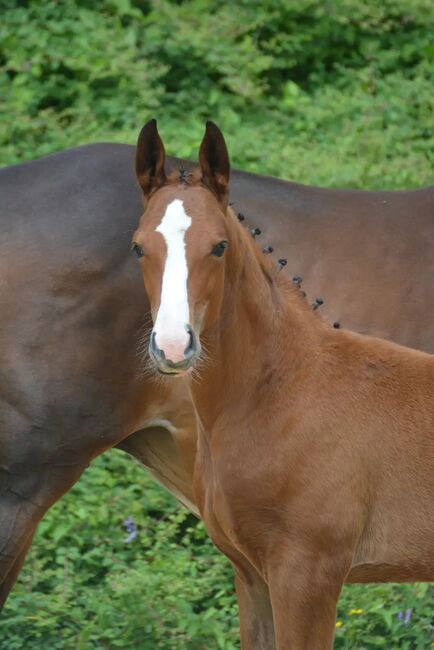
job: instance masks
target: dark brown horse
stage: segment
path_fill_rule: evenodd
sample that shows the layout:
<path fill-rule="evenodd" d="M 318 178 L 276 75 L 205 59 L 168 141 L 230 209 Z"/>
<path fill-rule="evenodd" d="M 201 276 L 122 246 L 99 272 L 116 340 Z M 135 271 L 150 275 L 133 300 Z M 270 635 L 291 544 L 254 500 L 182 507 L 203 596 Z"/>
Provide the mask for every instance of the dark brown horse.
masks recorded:
<path fill-rule="evenodd" d="M 137 175 L 144 194 L 145 211 L 133 236 L 154 321 L 148 350 L 156 374 L 187 377 L 198 420 L 198 441 L 193 490 L 203 519 L 214 542 L 231 561 L 235 570 L 243 650 L 329 650 L 333 642 L 337 601 L 344 582 L 434 581 L 434 355 L 330 326 L 313 311 L 300 290 L 254 243 L 228 206 L 229 159 L 222 133 L 209 121 L 199 154 L 200 168 L 187 178 L 164 174 L 164 149 L 153 121 L 140 132 L 137 154 Z"/>
<path fill-rule="evenodd" d="M 196 432 L 192 407 L 182 382 L 166 387 L 156 386 L 141 376 L 141 360 L 136 350 L 150 319 L 139 270 L 128 248 L 141 206 L 140 193 L 134 182 L 133 146 L 100 144 L 75 149 L 0 170 L 0 362 L 0 603 L 4 601 L 18 573 L 35 528 L 45 511 L 75 482 L 92 459 L 103 450 L 124 440 L 123 446 L 142 460 L 160 481 L 194 509 L 191 484 Z M 261 229 L 256 239 L 258 247 L 273 246 L 272 257 L 291 260 L 282 272 L 301 276 L 310 301 L 324 297 L 323 313 L 329 321 L 341 320 L 344 327 L 373 332 L 422 349 L 434 351 L 434 269 L 432 259 L 434 236 L 434 190 L 382 193 L 324 190 L 233 171 L 231 194 L 235 209 L 244 215 L 246 227 Z M 171 159 L 168 166 L 178 168 L 179 162 Z"/>

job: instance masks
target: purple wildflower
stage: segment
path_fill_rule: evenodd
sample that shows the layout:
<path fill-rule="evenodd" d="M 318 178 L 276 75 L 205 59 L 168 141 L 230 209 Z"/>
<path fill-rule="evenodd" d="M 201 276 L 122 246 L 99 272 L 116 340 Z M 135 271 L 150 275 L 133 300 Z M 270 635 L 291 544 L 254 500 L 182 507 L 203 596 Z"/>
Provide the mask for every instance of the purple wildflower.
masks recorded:
<path fill-rule="evenodd" d="M 127 544 L 131 542 L 137 537 L 138 533 L 137 525 L 135 523 L 132 516 L 128 516 L 122 523 L 128 534 L 126 538 L 124 539 L 124 543 L 128 543 Z"/>
<path fill-rule="evenodd" d="M 412 612 L 412 610 L 413 609 L 410 608 L 406 609 L 405 614 L 401 611 L 400 610 L 397 614 L 397 620 L 403 622 L 404 625 L 408 625 L 410 623 Z"/>
<path fill-rule="evenodd" d="M 408 608 L 405 613 L 404 621 L 404 625 L 408 625 L 410 622 L 412 611 L 412 609 L 410 608 Z"/>

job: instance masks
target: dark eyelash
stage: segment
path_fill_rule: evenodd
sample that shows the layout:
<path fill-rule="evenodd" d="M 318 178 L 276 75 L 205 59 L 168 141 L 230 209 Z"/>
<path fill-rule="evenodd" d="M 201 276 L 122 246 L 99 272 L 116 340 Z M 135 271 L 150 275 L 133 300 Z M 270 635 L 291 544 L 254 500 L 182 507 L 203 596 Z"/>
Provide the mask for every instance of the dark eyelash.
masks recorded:
<path fill-rule="evenodd" d="M 144 256 L 144 252 L 142 248 L 135 242 L 133 242 L 131 247 L 131 251 L 133 251 L 139 259 L 140 258 Z"/>
<path fill-rule="evenodd" d="M 228 246 L 228 242 L 226 241 L 221 241 L 212 248 L 211 254 L 217 257 L 222 257 L 224 253 Z"/>

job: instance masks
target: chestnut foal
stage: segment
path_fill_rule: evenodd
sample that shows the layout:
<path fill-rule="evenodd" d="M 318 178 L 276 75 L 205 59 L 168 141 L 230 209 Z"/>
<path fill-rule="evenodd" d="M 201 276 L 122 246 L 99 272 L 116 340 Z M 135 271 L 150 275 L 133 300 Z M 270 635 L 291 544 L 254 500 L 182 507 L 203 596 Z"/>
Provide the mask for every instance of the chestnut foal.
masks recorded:
<path fill-rule="evenodd" d="M 198 420 L 198 447 L 195 471 L 195 494 L 203 520 L 215 544 L 229 557 L 235 569 L 243 649 L 316 650 L 331 648 L 334 636 L 336 604 L 344 582 L 434 580 L 434 357 L 375 338 L 331 328 L 309 306 L 298 288 L 263 255 L 227 206 L 229 161 L 223 135 L 210 121 L 200 148 L 200 169 L 192 175 L 178 174 L 167 178 L 164 171 L 164 148 L 153 120 L 142 129 L 137 147 L 137 176 L 145 197 L 145 209 L 132 244 L 140 251 L 144 282 L 150 301 L 154 325 L 150 341 L 150 356 L 155 369 L 164 375 L 187 375 Z"/>

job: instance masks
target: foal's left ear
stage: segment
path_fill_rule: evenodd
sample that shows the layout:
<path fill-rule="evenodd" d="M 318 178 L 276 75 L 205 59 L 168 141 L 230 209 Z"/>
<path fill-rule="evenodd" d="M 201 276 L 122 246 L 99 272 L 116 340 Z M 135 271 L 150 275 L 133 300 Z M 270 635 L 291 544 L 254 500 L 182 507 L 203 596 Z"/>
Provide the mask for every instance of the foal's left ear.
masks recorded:
<path fill-rule="evenodd" d="M 165 162 L 165 151 L 164 146 L 157 129 L 157 123 L 155 119 L 151 119 L 143 127 L 139 135 L 136 150 L 136 173 L 137 179 L 145 197 L 148 197 L 150 193 L 163 185 L 166 181 L 166 176 L 164 168 Z"/>
<path fill-rule="evenodd" d="M 220 202 L 226 207 L 228 200 L 228 195 L 230 168 L 229 156 L 223 135 L 219 128 L 211 121 L 206 121 L 206 127 L 205 134 L 200 147 L 199 155 L 199 159 L 202 175 L 202 182 L 215 193 Z"/>

